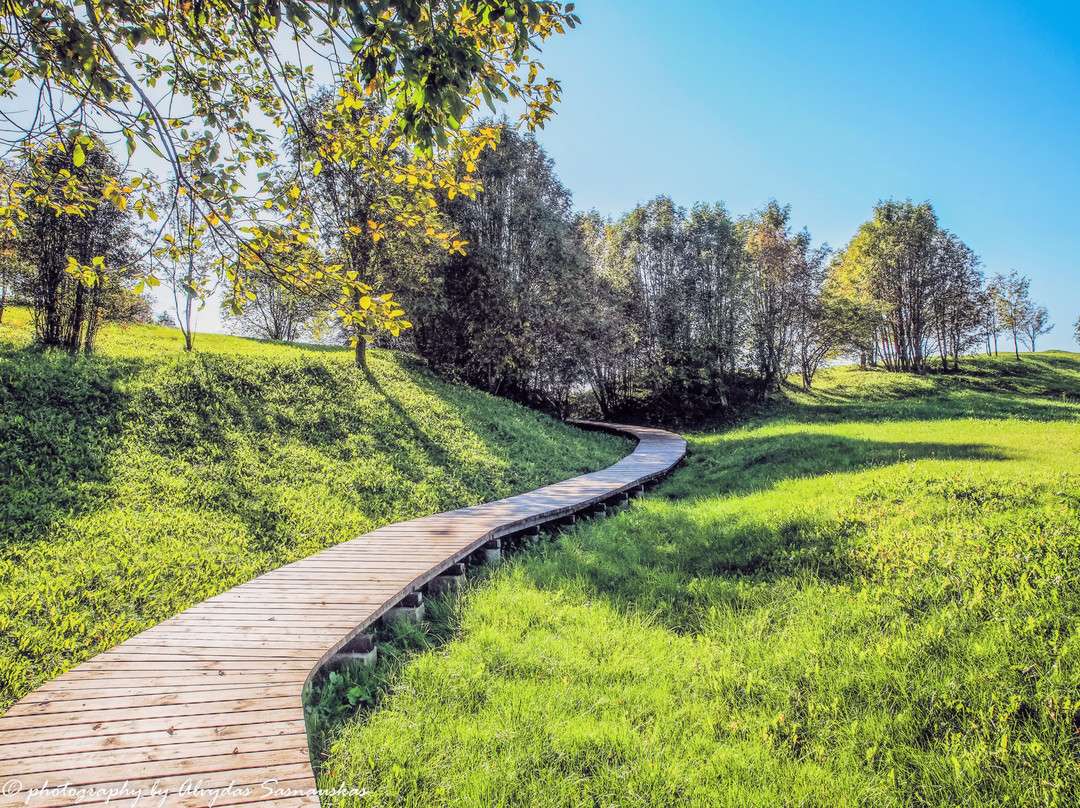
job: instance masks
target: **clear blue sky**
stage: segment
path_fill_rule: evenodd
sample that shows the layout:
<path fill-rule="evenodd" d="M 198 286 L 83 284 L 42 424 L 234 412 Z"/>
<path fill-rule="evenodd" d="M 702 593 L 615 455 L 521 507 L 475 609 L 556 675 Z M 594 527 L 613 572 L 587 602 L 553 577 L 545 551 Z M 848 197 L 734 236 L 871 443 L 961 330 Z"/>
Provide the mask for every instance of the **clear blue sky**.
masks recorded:
<path fill-rule="evenodd" d="M 842 247 L 880 198 L 931 200 L 942 224 L 981 255 L 987 274 L 1014 268 L 1032 278 L 1032 296 L 1047 305 L 1057 328 L 1037 347 L 1079 350 L 1070 329 L 1080 312 L 1080 27 L 1080 4 L 1074 2 L 809 2 L 739 3 L 709 2 L 658 3 L 653 0 L 583 0 L 577 5 L 583 26 L 547 44 L 542 62 L 563 84 L 563 100 L 556 117 L 539 136 L 578 207 L 616 216 L 657 194 L 669 194 L 678 204 L 723 201 L 734 214 L 748 213 L 773 198 L 793 206 L 793 219 L 819 241 Z"/>

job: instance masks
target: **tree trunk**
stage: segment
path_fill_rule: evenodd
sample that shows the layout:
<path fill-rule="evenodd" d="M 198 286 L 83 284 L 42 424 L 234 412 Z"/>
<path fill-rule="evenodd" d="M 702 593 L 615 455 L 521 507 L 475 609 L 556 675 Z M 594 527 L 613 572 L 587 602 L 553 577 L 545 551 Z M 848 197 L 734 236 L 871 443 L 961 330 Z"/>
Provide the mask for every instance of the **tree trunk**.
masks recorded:
<path fill-rule="evenodd" d="M 369 370 L 367 363 L 366 348 L 367 342 L 363 334 L 358 334 L 355 349 L 355 360 L 357 367 L 365 371 Z"/>

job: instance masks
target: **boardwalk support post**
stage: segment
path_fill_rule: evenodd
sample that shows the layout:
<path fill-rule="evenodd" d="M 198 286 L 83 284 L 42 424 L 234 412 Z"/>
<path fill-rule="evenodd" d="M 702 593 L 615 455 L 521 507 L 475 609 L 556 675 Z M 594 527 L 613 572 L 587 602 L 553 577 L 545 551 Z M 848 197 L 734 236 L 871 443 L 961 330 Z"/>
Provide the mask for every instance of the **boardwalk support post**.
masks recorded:
<path fill-rule="evenodd" d="M 394 607 L 387 611 L 384 617 L 387 622 L 392 622 L 400 620 L 407 620 L 419 624 L 423 619 L 425 610 L 422 593 L 418 590 L 403 597 Z"/>
<path fill-rule="evenodd" d="M 434 595 L 449 591 L 454 591 L 460 588 L 465 579 L 465 564 L 458 562 L 451 565 L 445 569 L 437 576 L 427 583 L 426 588 L 427 594 Z"/>
<path fill-rule="evenodd" d="M 357 662 L 367 665 L 374 665 L 377 661 L 377 649 L 371 634 L 359 634 L 351 640 L 336 653 L 332 661 L 340 663 L 347 662 Z"/>
<path fill-rule="evenodd" d="M 482 549 L 483 557 L 484 562 L 488 564 L 497 564 L 501 561 L 502 555 L 501 548 L 502 546 L 501 539 L 492 539 L 486 543 Z"/>

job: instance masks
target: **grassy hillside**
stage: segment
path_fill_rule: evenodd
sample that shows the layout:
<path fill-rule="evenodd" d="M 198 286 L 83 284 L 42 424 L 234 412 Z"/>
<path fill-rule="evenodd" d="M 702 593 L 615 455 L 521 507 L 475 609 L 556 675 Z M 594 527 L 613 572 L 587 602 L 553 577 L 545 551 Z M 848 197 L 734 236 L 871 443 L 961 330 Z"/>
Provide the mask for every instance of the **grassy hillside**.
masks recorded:
<path fill-rule="evenodd" d="M 226 337 L 200 336 L 195 355 L 184 354 L 178 331 L 148 326 L 110 327 L 102 336 L 100 354 L 86 359 L 32 350 L 26 312 L 8 309 L 0 337 L 0 710 L 45 680 L 189 606 L 266 571 L 391 522 L 507 496 L 608 465 L 630 449 L 625 440 L 577 431 L 500 399 L 439 382 L 408 359 L 387 352 L 373 351 L 371 380 L 355 369 L 348 350 L 287 346 Z"/>
<path fill-rule="evenodd" d="M 824 373 L 817 392 L 800 394 L 735 428 L 690 436 L 690 461 L 653 496 L 622 515 L 583 527 L 544 550 L 520 556 L 460 601 L 456 639 L 408 665 L 378 710 L 351 723 L 336 745 L 323 779 L 370 790 L 364 804 L 389 806 L 984 805 L 1076 805 L 1080 797 L 1080 357 L 1068 353 L 970 361 L 962 376 L 909 377 L 844 369 Z"/>

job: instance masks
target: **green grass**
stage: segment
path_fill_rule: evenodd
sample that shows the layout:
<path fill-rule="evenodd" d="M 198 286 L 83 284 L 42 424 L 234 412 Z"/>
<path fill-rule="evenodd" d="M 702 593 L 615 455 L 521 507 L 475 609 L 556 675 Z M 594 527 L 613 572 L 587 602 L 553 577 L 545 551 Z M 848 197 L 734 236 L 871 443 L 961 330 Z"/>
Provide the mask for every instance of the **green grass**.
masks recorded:
<path fill-rule="evenodd" d="M 691 435 L 689 461 L 658 492 L 627 513 L 582 527 L 540 551 L 523 554 L 467 593 L 456 612 L 456 637 L 402 667 L 376 711 L 363 712 L 343 730 L 321 777 L 326 786 L 346 783 L 369 793 L 349 803 L 388 806 L 747 806 L 1076 805 L 1080 800 L 1080 359 L 1069 353 L 967 361 L 963 374 L 915 377 L 842 369 L 824 372 L 814 392 L 801 393 L 731 429 Z"/>
<path fill-rule="evenodd" d="M 507 496 L 611 464 L 630 449 L 627 441 L 571 429 L 527 409 L 471 390 L 441 383 L 407 357 L 373 350 L 370 379 L 352 365 L 350 351 L 200 335 L 195 355 L 184 353 L 178 331 L 148 326 L 110 327 L 101 335 L 99 354 L 88 358 L 36 351 L 25 311 L 7 309 L 0 331 L 0 691 L 0 711 L 46 680 L 186 608 L 268 570 L 392 522 Z"/>

